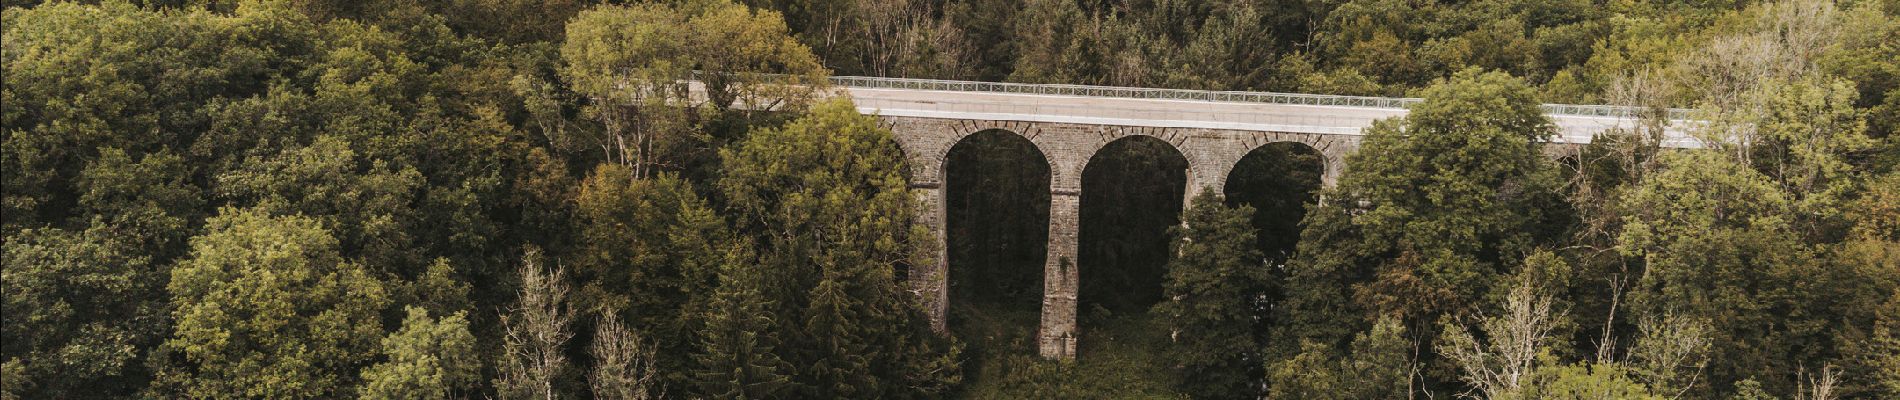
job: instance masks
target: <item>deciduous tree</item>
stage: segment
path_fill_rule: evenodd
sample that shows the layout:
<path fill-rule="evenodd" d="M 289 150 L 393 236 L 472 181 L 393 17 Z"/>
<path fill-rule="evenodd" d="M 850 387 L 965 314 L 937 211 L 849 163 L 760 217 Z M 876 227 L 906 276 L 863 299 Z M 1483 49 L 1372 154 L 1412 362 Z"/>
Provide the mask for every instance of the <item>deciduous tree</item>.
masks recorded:
<path fill-rule="evenodd" d="M 710 140 L 701 125 L 725 109 L 798 111 L 810 102 L 824 82 L 825 71 L 807 48 L 792 38 L 778 12 L 755 9 L 722 1 L 676 4 L 603 5 L 580 13 L 567 27 L 567 37 L 561 49 L 562 76 L 574 90 L 587 98 L 586 114 L 599 123 L 601 131 L 592 141 L 606 159 L 629 167 L 635 177 L 651 177 L 661 171 L 682 169 L 685 154 Z"/>
<path fill-rule="evenodd" d="M 589 348 L 590 353 L 593 357 L 593 365 L 588 374 L 588 381 L 592 394 L 598 399 L 621 400 L 644 400 L 664 397 L 659 383 L 659 374 L 655 366 L 656 355 L 654 347 L 638 331 L 629 329 L 611 312 L 602 312 Z"/>
<path fill-rule="evenodd" d="M 154 396 L 307 398 L 352 396 L 359 369 L 370 362 L 384 333 L 379 314 L 390 304 L 385 284 L 364 267 L 340 256 L 337 240 L 314 219 L 298 216 L 273 216 L 260 209 L 225 209 L 207 222 L 208 233 L 192 239 L 191 255 L 172 270 L 169 288 L 175 326 L 170 338 L 159 347 L 160 368 Z"/>
<path fill-rule="evenodd" d="M 542 268 L 539 250 L 531 250 L 524 257 L 519 270 L 520 286 L 519 296 L 514 307 L 503 318 L 506 334 L 502 358 L 499 362 L 499 375 L 494 383 L 499 396 L 508 399 L 539 399 L 548 400 L 563 397 L 563 380 L 568 364 L 565 352 L 566 343 L 572 336 L 572 311 L 567 302 L 568 288 L 565 275 L 559 267 L 551 271 Z"/>
<path fill-rule="evenodd" d="M 0 270 L 0 284 L 5 286 L 1 328 L 6 340 L 0 345 L 7 365 L 7 392 L 26 398 L 105 397 L 135 393 L 149 380 L 150 372 L 145 366 L 145 353 L 165 336 L 164 271 L 134 244 L 104 226 L 76 232 L 53 228 L 29 229 L 10 234 L 4 245 L 4 268 Z"/>
<path fill-rule="evenodd" d="M 803 395 L 815 397 L 892 397 L 920 395 L 938 391 L 957 379 L 951 349 L 932 333 L 898 273 L 909 266 L 924 264 L 919 246 L 933 245 L 915 218 L 915 201 L 902 176 L 904 158 L 888 130 L 879 126 L 874 117 L 859 114 L 847 99 L 823 102 L 807 115 L 780 128 L 755 130 L 743 143 L 721 153 L 726 173 L 719 183 L 742 231 L 755 236 L 759 263 L 735 268 L 756 268 L 762 284 L 761 291 L 787 345 L 777 348 L 781 358 L 799 367 L 794 375 Z"/>
<path fill-rule="evenodd" d="M 1327 344 L 1309 341 L 1301 343 L 1301 352 L 1288 359 L 1271 361 L 1267 366 L 1268 398 L 1353 399 L 1382 398 L 1408 398 L 1415 388 L 1413 382 L 1420 369 L 1416 362 L 1416 347 L 1405 337 L 1404 326 L 1399 320 L 1387 318 L 1374 323 L 1369 331 L 1360 333 L 1351 340 L 1350 349 L 1342 352 Z"/>
<path fill-rule="evenodd" d="M 1537 244 L 1553 242 L 1558 231 L 1557 175 L 1540 150 L 1553 131 L 1528 84 L 1500 73 L 1468 70 L 1423 92 L 1426 98 L 1403 119 L 1380 121 L 1369 128 L 1360 151 L 1348 157 L 1349 168 L 1324 205 L 1309 212 L 1297 253 L 1288 266 L 1286 307 L 1276 309 L 1281 358 L 1299 350 L 1285 348 L 1304 339 L 1337 345 L 1381 316 L 1395 316 L 1412 325 L 1418 340 L 1431 337 L 1432 332 L 1422 332 L 1446 312 L 1474 307 L 1495 288 L 1501 277 Z"/>
<path fill-rule="evenodd" d="M 478 357 L 475 339 L 469 331 L 464 313 L 457 313 L 439 318 L 431 318 L 427 310 L 413 306 L 406 308 L 406 316 L 400 329 L 383 338 L 381 353 L 388 359 L 364 370 L 363 374 L 364 386 L 360 395 L 366 399 L 449 399 L 468 394 L 473 385 L 479 381 L 481 363 Z"/>

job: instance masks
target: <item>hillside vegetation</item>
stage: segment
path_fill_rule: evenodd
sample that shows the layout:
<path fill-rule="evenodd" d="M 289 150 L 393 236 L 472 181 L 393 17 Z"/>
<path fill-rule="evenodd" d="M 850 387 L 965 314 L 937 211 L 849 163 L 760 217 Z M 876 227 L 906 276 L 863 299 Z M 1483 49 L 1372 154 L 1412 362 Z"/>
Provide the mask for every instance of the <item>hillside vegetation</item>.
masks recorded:
<path fill-rule="evenodd" d="M 270 0 L 2 1 L 0 101 L 0 399 L 169 398 L 603 398 L 1093 398 L 1900 399 L 1900 66 L 1900 0 L 1661 1 L 1641 0 L 678 0 L 601 2 L 585 0 Z M 896 139 L 877 119 L 818 92 L 835 75 L 1423 97 L 1407 116 L 1371 126 L 1335 186 L 1321 188 L 1318 153 L 1300 146 L 1264 146 L 1239 164 L 1224 191 L 1184 200 L 1183 159 L 1162 141 L 1114 142 L 1082 171 L 1080 335 L 1076 360 L 1045 360 L 1035 355 L 1048 236 L 1049 167 L 1032 145 L 1008 132 L 981 132 L 952 150 L 944 167 L 951 300 L 947 332 L 935 332 L 907 281 L 911 267 L 939 261 Z M 1539 103 L 1611 104 L 1646 109 L 1642 121 L 1575 148 L 1546 148 L 1554 129 Z M 1663 108 L 1689 109 L 1703 150 L 1660 149 Z M 683 83 L 696 71 L 720 71 L 698 97 Z"/>

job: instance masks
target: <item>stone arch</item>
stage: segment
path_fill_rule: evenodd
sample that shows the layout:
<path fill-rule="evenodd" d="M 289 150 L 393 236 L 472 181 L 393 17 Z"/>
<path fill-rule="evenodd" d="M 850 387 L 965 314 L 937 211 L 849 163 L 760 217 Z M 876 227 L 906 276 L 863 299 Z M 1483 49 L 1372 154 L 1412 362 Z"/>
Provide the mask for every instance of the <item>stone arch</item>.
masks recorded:
<path fill-rule="evenodd" d="M 884 117 L 881 122 L 892 131 L 896 140 L 908 159 L 908 171 L 914 187 L 939 187 L 942 183 L 945 163 L 951 149 L 972 135 L 988 131 L 1003 131 L 1027 139 L 1051 166 L 1053 175 L 1061 160 L 1054 151 L 1060 146 L 1051 136 L 1043 134 L 1043 128 L 1032 122 L 987 120 L 962 120 L 904 117 Z"/>
<path fill-rule="evenodd" d="M 1212 189 L 1218 193 L 1224 190 L 1227 178 L 1241 159 L 1260 147 L 1276 143 L 1292 142 L 1301 144 L 1320 153 L 1325 171 L 1322 175 L 1323 187 L 1331 187 L 1335 182 L 1337 177 L 1344 169 L 1345 156 L 1357 148 L 1357 138 L 1349 136 L 1297 133 L 1225 130 L 1203 130 L 1191 137 L 1186 149 L 1190 159 L 1192 171 L 1188 192 L 1190 199 L 1204 189 Z"/>
<path fill-rule="evenodd" d="M 1081 174 L 1095 158 L 1098 152 L 1115 142 L 1136 137 L 1152 138 L 1164 143 L 1177 154 L 1187 159 L 1191 168 L 1195 160 L 1186 151 L 1193 129 L 1123 126 L 1110 126 L 1094 125 L 1087 128 L 1087 140 L 1082 140 L 1075 152 L 1075 160 L 1068 160 L 1068 167 L 1072 169 L 1071 173 L 1078 184 Z M 1188 181 L 1193 182 L 1192 175 Z"/>
<path fill-rule="evenodd" d="M 1032 145 L 1032 149 L 1050 166 L 1053 182 L 1057 161 L 1050 151 L 1051 144 L 1042 134 L 1042 129 L 1033 123 L 1013 121 L 965 120 L 956 127 L 956 136 L 954 142 L 950 146 L 944 147 L 941 153 L 935 155 L 939 168 L 942 169 L 950 151 L 958 145 L 963 144 L 972 136 L 986 132 L 1003 132 L 1024 139 Z"/>
<path fill-rule="evenodd" d="M 1250 205 L 1255 211 L 1249 224 L 1255 229 L 1257 247 L 1271 262 L 1283 262 L 1290 257 L 1296 246 L 1300 232 L 1299 222 L 1305 218 L 1307 205 L 1317 202 L 1323 185 L 1328 159 L 1317 149 L 1300 141 L 1276 141 L 1249 149 L 1228 168 L 1220 194 L 1230 206 Z"/>
<path fill-rule="evenodd" d="M 1122 135 L 1100 146 L 1083 167 L 1077 236 L 1078 246 L 1077 267 L 1084 279 L 1078 282 L 1082 303 L 1100 305 L 1117 313 L 1146 309 L 1161 298 L 1161 286 L 1168 257 L 1168 228 L 1179 225 L 1188 181 L 1189 159 L 1179 148 L 1180 138 L 1170 144 L 1167 136 L 1135 133 Z"/>
<path fill-rule="evenodd" d="M 918 221 L 933 234 L 928 239 L 936 245 L 919 247 L 929 261 L 912 269 L 907 275 L 911 288 L 930 318 L 932 329 L 940 333 L 947 333 L 948 282 L 945 181 L 945 166 L 951 149 L 972 135 L 991 130 L 1007 132 L 1028 140 L 1049 165 L 1052 188 L 1061 182 L 1068 147 L 1056 139 L 1064 135 L 1045 135 L 1042 127 L 1032 122 L 882 116 L 879 123 L 892 131 L 899 148 L 905 153 L 911 189 L 921 208 Z M 1062 223 L 1052 219 L 1056 211 L 1052 208 L 1051 229 L 1057 229 Z M 1062 254 L 1062 249 L 1050 250 L 1051 255 Z M 1045 273 L 1045 285 L 1049 285 L 1050 274 Z M 1062 286 L 1063 282 L 1055 282 L 1054 286 Z M 1054 332 L 1043 328 L 1042 332 Z"/>
<path fill-rule="evenodd" d="M 1048 241 L 1048 210 L 1051 167 L 1045 154 L 1025 136 L 1003 129 L 985 129 L 964 136 L 944 154 L 944 182 L 946 282 L 951 293 L 948 300 L 964 304 L 972 299 L 955 299 L 961 295 L 977 295 L 991 305 L 1026 305 L 1018 295 L 1040 296 Z M 978 186 L 978 175 L 992 177 L 1013 173 L 1029 179 L 999 182 Z M 979 155 L 1023 157 L 1022 163 L 984 166 L 988 162 L 997 162 L 998 158 L 970 157 Z M 1018 262 L 1034 259 L 1034 268 L 1017 269 Z M 959 200 L 967 207 L 980 207 L 959 213 Z M 967 251 L 972 246 L 987 250 L 973 253 Z M 991 140 L 990 145 L 979 146 L 978 141 Z M 1035 228 L 1017 224 L 1033 221 Z"/>
<path fill-rule="evenodd" d="M 1335 160 L 1329 156 L 1311 141 L 1297 140 L 1278 140 L 1261 143 L 1240 148 L 1230 159 L 1223 159 L 1218 171 L 1222 185 L 1221 189 L 1225 189 L 1225 182 L 1230 180 L 1242 160 L 1269 146 L 1284 145 L 1294 145 L 1320 156 L 1321 175 L 1325 175 L 1325 171 L 1332 169 L 1336 163 L 1343 162 L 1343 160 Z"/>
<path fill-rule="evenodd" d="M 1087 156 L 1073 165 L 1078 169 L 1076 173 L 1080 173 L 1096 161 L 1101 151 L 1116 143 L 1131 140 L 1153 140 L 1163 144 L 1176 155 L 1187 161 L 1189 168 L 1193 167 L 1194 161 L 1186 150 L 1188 135 L 1178 130 L 1169 130 L 1157 128 L 1132 127 L 1128 128 L 1102 127 L 1096 131 L 1105 131 L 1118 130 L 1123 132 L 1101 132 L 1095 139 L 1088 142 L 1088 146 L 1081 153 Z"/>

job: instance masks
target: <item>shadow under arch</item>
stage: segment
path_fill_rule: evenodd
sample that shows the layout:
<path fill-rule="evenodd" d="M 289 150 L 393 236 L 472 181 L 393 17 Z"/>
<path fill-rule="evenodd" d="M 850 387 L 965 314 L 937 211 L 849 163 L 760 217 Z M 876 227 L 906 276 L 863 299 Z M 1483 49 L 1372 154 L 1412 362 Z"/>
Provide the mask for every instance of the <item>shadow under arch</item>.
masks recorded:
<path fill-rule="evenodd" d="M 1043 291 L 1043 272 L 1048 243 L 1051 167 L 1046 155 L 1029 139 L 1010 131 L 991 129 L 965 136 L 949 149 L 944 158 L 945 188 L 944 192 L 948 291 L 948 326 L 982 352 L 1034 353 L 1034 332 L 1039 324 Z"/>
<path fill-rule="evenodd" d="M 1256 209 L 1251 224 L 1256 230 L 1258 247 L 1273 265 L 1284 263 L 1293 253 L 1298 242 L 1306 207 L 1317 202 L 1327 161 L 1321 152 L 1306 144 L 1298 142 L 1275 142 L 1257 147 L 1241 158 L 1228 173 L 1223 190 L 1226 204 L 1230 206 L 1248 205 Z"/>
<path fill-rule="evenodd" d="M 1166 141 L 1151 136 L 1137 135 L 1116 139 L 1094 153 L 1082 171 L 1078 229 L 1078 316 L 1085 322 L 1104 312 L 1115 315 L 1143 313 L 1162 298 L 1162 285 L 1170 255 L 1168 229 L 1179 224 L 1185 197 L 1189 163 L 1183 153 Z M 1083 328 L 1085 335 L 1092 330 Z"/>

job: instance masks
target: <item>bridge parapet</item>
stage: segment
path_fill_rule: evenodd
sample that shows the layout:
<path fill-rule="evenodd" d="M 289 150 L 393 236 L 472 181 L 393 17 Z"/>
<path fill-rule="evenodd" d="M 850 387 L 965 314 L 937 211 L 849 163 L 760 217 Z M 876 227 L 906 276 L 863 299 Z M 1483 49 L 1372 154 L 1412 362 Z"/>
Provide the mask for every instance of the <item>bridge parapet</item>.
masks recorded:
<path fill-rule="evenodd" d="M 1419 99 L 1340 96 L 1253 92 L 1226 92 L 1161 89 L 921 80 L 889 78 L 833 77 L 840 94 L 850 96 L 862 112 L 881 116 L 1078 124 L 1127 127 L 1182 128 L 1358 136 L 1376 120 L 1404 116 Z M 1559 131 L 1552 143 L 1587 144 L 1604 131 L 1642 126 L 1640 115 L 1658 110 L 1608 106 L 1549 104 L 1542 106 Z M 1687 133 L 1696 122 L 1686 119 L 1665 120 L 1663 146 L 1674 148 L 1701 148 L 1701 142 Z M 1689 115 L 1688 110 L 1662 110 L 1673 118 Z"/>
<path fill-rule="evenodd" d="M 1293 105 L 1336 106 L 1406 109 L 1424 100 L 1420 98 L 1405 98 L 1243 91 L 1223 91 L 1058 84 L 1038 84 L 852 76 L 830 76 L 831 84 L 849 88 L 1001 93 L 1140 99 L 1185 100 Z M 1548 115 L 1629 118 L 1639 118 L 1655 111 L 1647 108 L 1603 105 L 1545 104 L 1541 106 Z M 1680 109 L 1664 109 L 1665 117 L 1671 120 L 1689 120 L 1692 110 Z"/>

